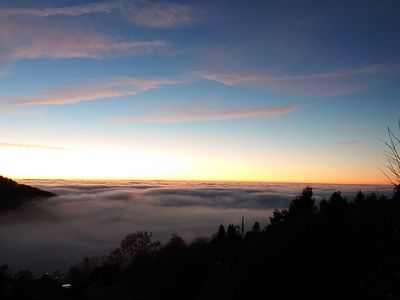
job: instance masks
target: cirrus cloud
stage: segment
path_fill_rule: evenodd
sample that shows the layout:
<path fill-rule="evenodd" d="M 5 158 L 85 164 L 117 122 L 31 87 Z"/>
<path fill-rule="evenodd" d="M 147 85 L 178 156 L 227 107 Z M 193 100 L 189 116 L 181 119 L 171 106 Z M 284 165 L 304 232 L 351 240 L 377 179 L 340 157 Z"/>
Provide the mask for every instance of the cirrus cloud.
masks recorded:
<path fill-rule="evenodd" d="M 142 92 L 160 87 L 165 85 L 176 84 L 184 82 L 183 80 L 175 79 L 151 78 L 119 77 L 111 77 L 109 78 L 105 78 L 93 80 L 89 80 L 74 86 L 61 86 L 50 89 L 36 95 L 22 96 L 17 96 L 4 98 L 5 101 L 9 103 L 24 105 L 57 105 L 70 104 L 101 99 L 125 96 L 133 96 Z"/>
<path fill-rule="evenodd" d="M 157 40 L 125 40 L 118 38 L 78 25 L 52 23 L 50 27 L 47 22 L 33 22 L 26 20 L 14 20 L 2 19 L 0 22 L 0 60 L 7 62 L 25 59 L 51 58 L 55 59 L 64 58 L 94 58 L 98 59 L 110 56 L 121 55 L 141 55 L 165 52 L 168 46 L 165 41 Z"/>
<path fill-rule="evenodd" d="M 204 79 L 213 81 L 221 83 L 228 86 L 233 86 L 245 83 L 256 82 L 260 81 L 265 79 L 265 76 L 261 74 L 252 74 L 246 73 L 230 72 L 228 73 L 220 72 L 198 71 L 190 72 L 194 75 Z"/>
<path fill-rule="evenodd" d="M 139 26 L 145 27 L 156 28 L 170 28 L 179 26 L 192 21 L 193 19 L 193 13 L 192 8 L 186 5 L 164 2 L 160 2 L 147 5 L 128 5 L 126 11 L 130 20 L 135 24 Z"/>
<path fill-rule="evenodd" d="M 0 17 L 16 17 L 20 16 L 47 17 L 58 15 L 73 16 L 79 16 L 88 14 L 109 13 L 116 11 L 120 11 L 125 17 L 129 21 L 138 26 L 153 28 L 170 28 L 177 27 L 189 22 L 193 21 L 193 8 L 187 5 L 170 2 L 161 2 L 149 3 L 145 1 L 135 1 L 117 0 L 115 1 L 96 2 L 72 6 L 54 7 L 24 8 L 4 8 L 0 9 Z"/>
<path fill-rule="evenodd" d="M 226 72 L 196 71 L 191 73 L 204 79 L 215 81 L 227 85 L 236 85 L 248 82 L 282 81 L 297 81 L 313 79 L 329 79 L 349 77 L 354 76 L 383 74 L 386 73 L 400 71 L 400 64 L 396 63 L 391 64 L 387 63 L 366 65 L 350 68 L 337 69 L 306 74 L 288 75 L 280 75 L 265 73 L 264 74 L 260 73 L 255 74 L 253 73 Z"/>
<path fill-rule="evenodd" d="M 0 17 L 26 16 L 45 17 L 56 15 L 79 16 L 79 15 L 99 13 L 109 13 L 116 8 L 120 6 L 117 2 L 107 2 L 91 3 L 73 6 L 59 7 L 30 8 L 6 8 L 0 9 Z"/>
<path fill-rule="evenodd" d="M 42 7 L 12 7 L 0 8 L 0 73 L 6 73 L 6 67 L 19 60 L 80 58 L 100 59 L 112 57 L 139 55 L 162 54 L 177 53 L 171 50 L 168 41 L 156 39 L 134 39 L 103 32 L 105 27 L 100 27 L 92 20 L 80 18 L 78 22 L 68 18 L 51 18 L 60 15 L 70 17 L 92 14 L 106 13 L 142 27 L 167 28 L 177 27 L 192 20 L 192 9 L 188 6 L 181 4 L 163 2 L 149 3 L 141 1 L 123 1 L 118 0 L 57 7 L 52 6 Z"/>
<path fill-rule="evenodd" d="M 282 91 L 292 93 L 298 93 L 316 95 L 335 95 L 346 94 L 356 92 L 364 88 L 367 84 L 366 79 L 376 78 L 377 76 L 398 73 L 400 70 L 400 64 L 396 63 L 381 63 L 377 64 L 364 65 L 346 68 L 336 69 L 310 73 L 298 74 L 279 74 L 268 72 L 261 73 L 241 72 L 216 72 L 200 70 L 191 72 L 193 75 L 203 79 L 220 83 L 227 86 L 250 85 L 268 89 Z"/>
<path fill-rule="evenodd" d="M 249 108 L 219 110 L 215 110 L 208 108 L 207 109 L 195 107 L 188 109 L 179 109 L 172 111 L 162 111 L 156 112 L 146 115 L 111 117 L 106 118 L 110 121 L 120 123 L 176 123 L 191 122 L 212 121 L 236 119 L 263 118 L 288 114 L 296 109 L 296 107 L 292 105 L 287 105 L 285 106 L 271 107 Z"/>

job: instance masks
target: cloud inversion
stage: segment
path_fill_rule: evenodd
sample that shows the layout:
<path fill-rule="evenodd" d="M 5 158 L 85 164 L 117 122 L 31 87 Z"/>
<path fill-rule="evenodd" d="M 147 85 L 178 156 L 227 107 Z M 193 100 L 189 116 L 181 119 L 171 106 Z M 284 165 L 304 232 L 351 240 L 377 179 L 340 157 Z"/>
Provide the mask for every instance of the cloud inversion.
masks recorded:
<path fill-rule="evenodd" d="M 287 207 L 290 202 L 305 186 L 301 184 L 189 182 L 149 181 L 103 181 L 25 180 L 20 182 L 31 185 L 56 193 L 58 197 L 34 202 L 29 206 L 17 211 L 11 211 L 1 215 L 0 222 L 0 234 L 3 243 L 0 249 L 0 257 L 14 269 L 23 269 L 28 268 L 39 275 L 46 271 L 58 269 L 65 270 L 85 256 L 105 255 L 115 248 L 126 234 L 138 230 L 152 231 L 155 238 L 164 242 L 168 240 L 172 233 L 179 234 L 189 241 L 198 236 L 209 236 L 216 232 L 219 224 L 239 224 L 244 215 L 246 229 L 250 228 L 256 219 L 262 226 L 266 225 L 275 208 Z M 360 189 L 366 192 L 376 191 L 377 186 L 339 185 L 314 185 L 317 202 L 323 197 L 328 197 L 333 191 L 340 190 L 351 200 Z M 381 192 L 391 196 L 392 186 L 385 186 Z"/>

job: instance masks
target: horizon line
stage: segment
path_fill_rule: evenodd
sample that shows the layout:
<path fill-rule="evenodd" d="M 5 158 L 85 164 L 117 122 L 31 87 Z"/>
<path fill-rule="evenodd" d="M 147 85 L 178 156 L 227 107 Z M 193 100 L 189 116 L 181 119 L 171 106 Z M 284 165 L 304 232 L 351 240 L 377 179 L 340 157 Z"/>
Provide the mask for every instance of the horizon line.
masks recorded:
<path fill-rule="evenodd" d="M 392 186 L 392 184 L 385 182 L 327 182 L 315 182 L 295 181 L 273 180 L 259 180 L 237 179 L 231 179 L 233 180 L 225 179 L 172 179 L 142 178 L 129 178 L 125 177 L 121 178 L 114 177 L 110 178 L 105 177 L 99 178 L 77 177 L 53 178 L 29 178 L 16 176 L 11 179 L 18 180 L 56 180 L 71 181 L 75 180 L 80 181 L 102 181 L 100 180 L 109 181 L 161 181 L 184 182 L 210 182 L 233 183 L 261 183 L 284 184 L 302 184 L 306 186 L 319 185 L 330 185 L 328 184 L 337 185 L 371 185 L 388 186 Z"/>

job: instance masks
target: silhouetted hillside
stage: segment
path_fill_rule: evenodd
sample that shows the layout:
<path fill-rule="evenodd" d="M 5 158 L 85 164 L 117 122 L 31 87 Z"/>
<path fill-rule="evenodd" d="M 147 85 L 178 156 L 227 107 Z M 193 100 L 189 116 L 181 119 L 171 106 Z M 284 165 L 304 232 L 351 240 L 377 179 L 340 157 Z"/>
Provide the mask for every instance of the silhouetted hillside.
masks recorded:
<path fill-rule="evenodd" d="M 19 184 L 11 179 L 1 176 L 0 177 L 0 211 L 4 210 L 20 208 L 23 204 L 36 198 L 44 198 L 56 196 L 56 195 L 50 192 L 44 191 L 37 188 L 33 187 L 27 185 Z"/>

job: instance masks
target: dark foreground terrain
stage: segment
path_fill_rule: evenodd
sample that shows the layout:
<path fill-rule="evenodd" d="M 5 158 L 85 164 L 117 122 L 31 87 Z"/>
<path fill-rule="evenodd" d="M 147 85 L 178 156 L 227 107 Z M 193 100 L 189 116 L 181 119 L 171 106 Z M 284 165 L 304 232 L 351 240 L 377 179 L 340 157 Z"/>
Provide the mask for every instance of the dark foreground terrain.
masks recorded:
<path fill-rule="evenodd" d="M 37 188 L 22 184 L 19 184 L 13 180 L 2 176 L 0 176 L 0 212 L 6 210 L 19 208 L 25 204 L 33 200 L 40 198 L 46 198 L 56 196 L 56 195 L 50 192 L 41 190 Z"/>
<path fill-rule="evenodd" d="M 343 198 L 340 192 L 333 193 L 329 199 L 315 203 L 312 189 L 308 187 L 292 201 L 287 209 L 276 210 L 270 220 L 270 224 L 262 229 L 257 221 L 249 232 L 244 232 L 243 227 L 230 224 L 225 228 L 222 224 L 211 238 L 200 237 L 188 244 L 180 237 L 174 234 L 165 246 L 153 240 L 150 232 L 140 231 L 128 234 L 114 251 L 102 257 L 85 258 L 66 273 L 45 274 L 42 278 L 34 279 L 31 272 L 27 270 L 14 273 L 5 265 L 0 268 L 0 299 L 7 299 L 400 299 L 400 187 L 396 186 L 391 199 L 375 194 L 364 195 L 360 192 L 352 201 Z M 60 284 L 71 284 L 64 287 Z"/>

